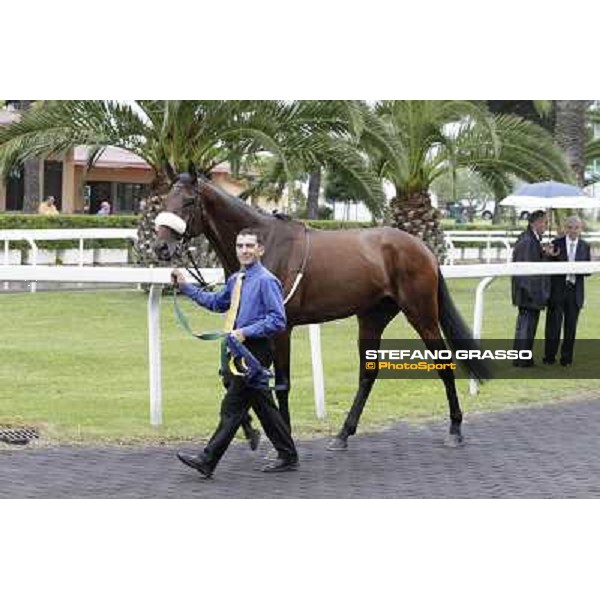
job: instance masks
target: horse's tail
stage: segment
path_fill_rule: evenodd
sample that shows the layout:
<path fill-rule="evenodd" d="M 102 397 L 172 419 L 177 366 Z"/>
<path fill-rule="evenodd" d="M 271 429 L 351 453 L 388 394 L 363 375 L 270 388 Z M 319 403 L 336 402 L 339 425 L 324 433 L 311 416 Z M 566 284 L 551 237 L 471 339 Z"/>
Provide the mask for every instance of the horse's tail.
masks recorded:
<path fill-rule="evenodd" d="M 453 352 L 460 350 L 480 350 L 478 342 L 474 338 L 469 328 L 464 321 L 457 309 L 451 297 L 445 281 L 440 270 L 438 270 L 438 296 L 439 316 L 441 327 L 445 337 Z M 482 382 L 492 378 L 491 370 L 486 362 L 480 359 L 467 359 L 460 361 L 467 369 L 471 376 Z"/>

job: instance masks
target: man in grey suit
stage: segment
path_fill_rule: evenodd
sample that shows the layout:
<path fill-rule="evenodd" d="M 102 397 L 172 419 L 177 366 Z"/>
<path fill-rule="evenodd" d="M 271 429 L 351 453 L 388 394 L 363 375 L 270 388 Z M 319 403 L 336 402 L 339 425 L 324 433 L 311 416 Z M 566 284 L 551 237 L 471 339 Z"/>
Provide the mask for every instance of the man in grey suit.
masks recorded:
<path fill-rule="evenodd" d="M 560 364 L 566 367 L 572 363 L 577 324 L 579 313 L 584 303 L 584 275 L 553 275 L 551 279 L 551 291 L 546 319 L 545 332 L 545 356 L 543 362 L 547 364 L 554 364 L 560 343 L 561 331 L 564 327 Z M 591 261 L 590 245 L 580 238 L 582 223 L 578 217 L 572 216 L 565 221 L 565 235 L 552 241 L 559 254 L 553 260 L 566 261 Z"/>

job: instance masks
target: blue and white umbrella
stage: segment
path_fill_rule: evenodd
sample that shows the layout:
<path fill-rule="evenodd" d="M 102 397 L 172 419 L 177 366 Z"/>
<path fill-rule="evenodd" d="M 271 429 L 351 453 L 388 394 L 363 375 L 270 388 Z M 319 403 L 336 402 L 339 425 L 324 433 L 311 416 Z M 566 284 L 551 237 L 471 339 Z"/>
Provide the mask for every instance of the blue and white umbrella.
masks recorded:
<path fill-rule="evenodd" d="M 501 201 L 500 206 L 512 206 L 522 210 L 530 211 L 540 209 L 559 208 L 589 209 L 600 208 L 600 199 L 588 196 L 582 189 L 576 186 L 553 181 L 547 181 L 523 185 L 512 194 Z"/>

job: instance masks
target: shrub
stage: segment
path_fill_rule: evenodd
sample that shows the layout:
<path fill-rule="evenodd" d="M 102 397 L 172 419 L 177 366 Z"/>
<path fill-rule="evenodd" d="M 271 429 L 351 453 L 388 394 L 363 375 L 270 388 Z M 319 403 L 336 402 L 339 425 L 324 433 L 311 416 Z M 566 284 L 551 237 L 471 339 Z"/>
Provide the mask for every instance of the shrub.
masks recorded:
<path fill-rule="evenodd" d="M 0 215 L 0 230 L 13 229 L 68 229 L 119 228 L 136 229 L 138 224 L 139 217 L 132 215 L 114 215 L 103 217 L 92 215 L 65 215 L 49 216 L 33 214 L 6 213 Z M 86 249 L 99 249 L 103 248 L 120 249 L 130 248 L 131 244 L 129 240 L 90 240 L 85 243 Z M 78 248 L 78 240 L 60 240 L 58 241 L 44 241 L 36 242 L 40 249 L 50 249 L 54 250 L 63 249 Z M 29 246 L 28 242 L 14 241 L 9 245 L 14 249 L 27 250 Z"/>

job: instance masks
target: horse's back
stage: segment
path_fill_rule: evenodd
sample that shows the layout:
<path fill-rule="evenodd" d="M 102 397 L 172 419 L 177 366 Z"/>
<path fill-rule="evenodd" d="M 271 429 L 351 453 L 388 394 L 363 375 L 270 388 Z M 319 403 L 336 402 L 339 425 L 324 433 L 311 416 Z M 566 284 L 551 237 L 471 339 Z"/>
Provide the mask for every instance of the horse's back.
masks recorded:
<path fill-rule="evenodd" d="M 385 297 L 398 298 L 398 290 L 412 281 L 425 279 L 431 281 L 437 270 L 435 257 L 419 239 L 392 227 L 330 231 L 311 231 L 310 255 L 302 284 L 289 308 L 301 323 L 305 318 L 322 321 L 362 313 L 378 303 Z"/>
<path fill-rule="evenodd" d="M 362 264 L 370 264 L 374 267 L 382 267 L 387 270 L 394 269 L 410 270 L 422 268 L 427 269 L 433 268 L 437 270 L 437 260 L 427 246 L 418 238 L 394 227 L 384 226 L 365 229 L 355 229 L 331 231 L 316 231 L 312 233 L 313 251 L 320 258 L 329 263 L 335 259 L 341 260 L 342 264 L 337 266 L 342 268 L 347 265 L 354 270 L 353 265 L 357 263 Z"/>

